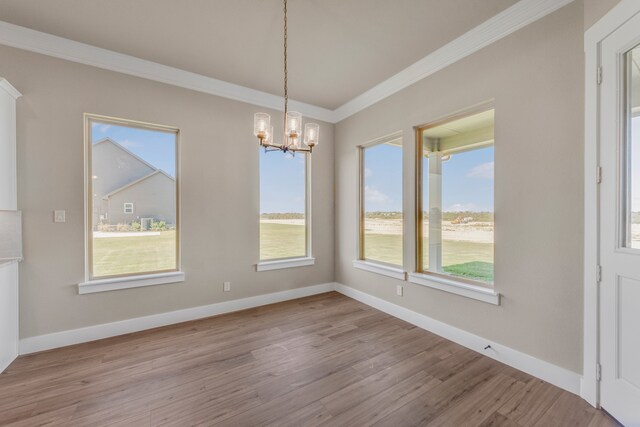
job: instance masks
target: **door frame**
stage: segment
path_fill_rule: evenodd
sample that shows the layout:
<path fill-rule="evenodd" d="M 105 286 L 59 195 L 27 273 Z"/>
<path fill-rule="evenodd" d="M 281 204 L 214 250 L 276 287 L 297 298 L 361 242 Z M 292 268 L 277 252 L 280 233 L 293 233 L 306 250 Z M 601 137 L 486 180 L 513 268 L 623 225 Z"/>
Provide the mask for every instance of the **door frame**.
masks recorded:
<path fill-rule="evenodd" d="M 584 289 L 583 352 L 583 376 L 581 382 L 581 396 L 593 406 L 598 407 L 600 403 L 599 386 L 599 330 L 600 238 L 599 206 L 600 192 L 599 184 L 600 170 L 600 85 L 602 74 L 608 72 L 601 69 L 601 42 L 640 11 L 640 3 L 636 0 L 622 0 L 611 11 L 585 32 L 584 42 L 585 58 L 585 143 L 584 166 L 584 260 L 583 285 Z"/>

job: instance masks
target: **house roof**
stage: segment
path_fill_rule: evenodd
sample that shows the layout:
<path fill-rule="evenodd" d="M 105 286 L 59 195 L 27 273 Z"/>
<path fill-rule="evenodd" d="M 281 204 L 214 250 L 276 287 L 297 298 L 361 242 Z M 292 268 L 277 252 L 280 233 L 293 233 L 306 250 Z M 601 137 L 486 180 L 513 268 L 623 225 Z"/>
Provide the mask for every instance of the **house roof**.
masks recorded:
<path fill-rule="evenodd" d="M 101 139 L 94 143 L 93 142 L 93 146 L 96 146 L 100 144 L 105 142 L 109 142 L 126 153 L 147 166 L 154 170 L 154 171 L 159 169 L 139 156 L 135 154 L 126 148 L 116 141 L 108 137 L 106 137 Z"/>
<path fill-rule="evenodd" d="M 133 181 L 103 196 L 103 199 L 107 199 L 112 196 L 120 192 L 136 185 L 143 181 L 144 181 L 158 174 L 161 174 L 173 181 L 175 181 L 174 177 L 171 176 L 165 172 L 159 169 L 158 169 L 153 172 L 143 177 Z"/>

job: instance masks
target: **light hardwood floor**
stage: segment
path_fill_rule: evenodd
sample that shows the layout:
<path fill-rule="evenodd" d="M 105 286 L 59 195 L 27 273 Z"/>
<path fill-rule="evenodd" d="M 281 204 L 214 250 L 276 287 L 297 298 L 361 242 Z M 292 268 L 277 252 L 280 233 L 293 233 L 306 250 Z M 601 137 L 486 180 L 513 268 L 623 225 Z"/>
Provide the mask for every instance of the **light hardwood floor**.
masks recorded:
<path fill-rule="evenodd" d="M 333 426 L 466 426 L 615 426 L 609 417 L 572 394 L 332 291 L 324 294 L 235 313 L 20 357 L 0 377 L 0 425 L 21 426 L 57 425 L 66 426 L 175 426 L 208 425 L 249 426 L 261 425 L 288 426 L 328 425 Z"/>

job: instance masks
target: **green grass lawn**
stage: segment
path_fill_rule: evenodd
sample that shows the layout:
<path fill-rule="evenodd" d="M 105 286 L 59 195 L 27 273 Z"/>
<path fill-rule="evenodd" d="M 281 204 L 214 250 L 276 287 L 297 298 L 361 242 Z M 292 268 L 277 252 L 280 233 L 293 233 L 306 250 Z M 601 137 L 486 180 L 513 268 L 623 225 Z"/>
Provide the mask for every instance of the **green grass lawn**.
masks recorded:
<path fill-rule="evenodd" d="M 305 229 L 304 225 L 279 224 L 275 223 L 268 223 L 260 222 L 260 260 L 266 260 L 297 257 L 304 257 L 306 254 L 305 241 Z"/>
<path fill-rule="evenodd" d="M 176 269 L 176 238 L 175 231 L 165 231 L 157 236 L 115 237 L 105 238 L 97 238 L 93 240 L 93 277 L 119 275 Z"/>
<path fill-rule="evenodd" d="M 93 273 L 94 277 L 141 273 L 143 272 L 169 270 L 174 269 L 176 261 L 176 250 L 175 231 L 166 231 L 157 236 L 98 238 L 94 240 L 94 262 Z M 450 274 L 471 279 L 493 282 L 493 244 L 444 240 L 443 245 L 443 269 Z M 260 223 L 260 259 L 265 260 L 305 256 L 305 226 L 299 225 Z M 389 234 L 367 234 L 365 241 L 365 257 L 370 260 L 379 261 L 398 265 L 402 265 L 402 236 Z"/>
<path fill-rule="evenodd" d="M 493 244 L 443 240 L 442 262 L 444 271 L 453 275 L 470 279 L 488 282 L 493 282 Z M 389 234 L 366 234 L 365 243 L 365 259 L 384 262 L 397 265 L 402 265 L 402 236 Z M 424 262 L 425 268 L 428 264 L 428 243 L 425 239 L 425 258 Z"/>
<path fill-rule="evenodd" d="M 472 262 L 443 266 L 444 271 L 449 274 L 460 277 L 487 282 L 493 282 L 494 275 L 493 268 L 493 263 L 476 261 Z"/>

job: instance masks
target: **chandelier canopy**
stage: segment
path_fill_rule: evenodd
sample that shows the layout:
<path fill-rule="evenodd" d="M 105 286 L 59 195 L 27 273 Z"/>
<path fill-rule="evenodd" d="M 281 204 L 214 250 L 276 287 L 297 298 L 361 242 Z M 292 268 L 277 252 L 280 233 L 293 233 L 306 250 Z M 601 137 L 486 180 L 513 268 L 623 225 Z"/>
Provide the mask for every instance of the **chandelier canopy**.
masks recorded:
<path fill-rule="evenodd" d="M 302 114 L 294 111 L 288 111 L 288 84 L 287 49 L 287 0 L 283 0 L 284 6 L 284 94 L 283 139 L 281 144 L 274 143 L 274 127 L 270 125 L 270 115 L 265 113 L 256 113 L 254 116 L 254 134 L 259 140 L 260 146 L 264 147 L 265 151 L 302 152 L 306 152 L 311 153 L 314 147 L 318 145 L 319 139 L 319 125 L 315 123 L 306 123 L 304 126 L 304 136 L 302 133 Z"/>

